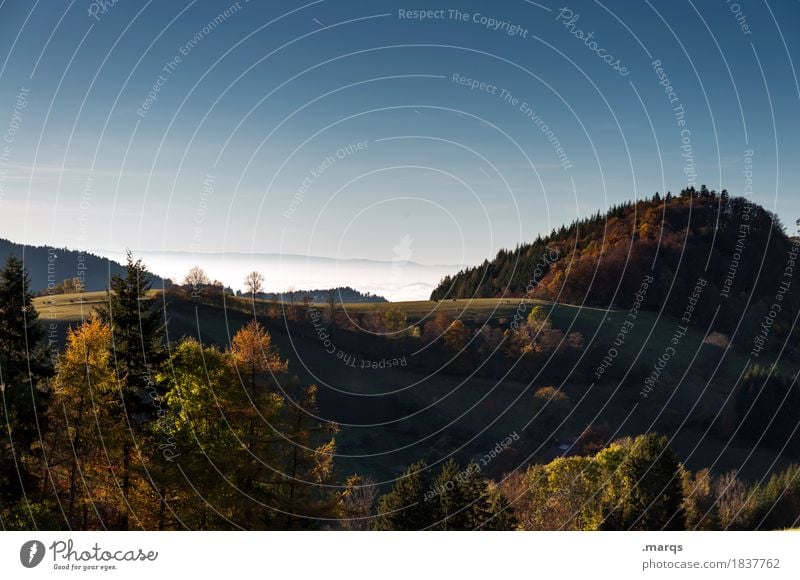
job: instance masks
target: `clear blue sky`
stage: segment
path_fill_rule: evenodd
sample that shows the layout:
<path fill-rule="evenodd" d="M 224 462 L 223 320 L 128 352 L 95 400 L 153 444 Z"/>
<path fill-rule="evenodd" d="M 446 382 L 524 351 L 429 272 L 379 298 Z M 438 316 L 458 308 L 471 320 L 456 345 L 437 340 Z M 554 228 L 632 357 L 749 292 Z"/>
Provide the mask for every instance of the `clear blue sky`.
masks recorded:
<path fill-rule="evenodd" d="M 696 170 L 696 183 L 740 194 L 748 187 L 743 170 L 752 168 L 752 197 L 791 224 L 799 217 L 800 93 L 793 64 L 800 65 L 800 2 L 551 2 L 353 2 L 148 2 L 120 0 L 102 10 L 97 2 L 3 2 L 0 13 L 0 236 L 20 241 L 85 248 L 287 253 L 383 260 L 408 259 L 427 264 L 476 263 L 498 251 L 614 203 L 687 186 L 686 168 Z M 418 9 L 437 10 L 421 21 L 408 16 Z M 675 102 L 653 64 L 660 61 Z M 674 107 L 683 105 L 685 126 L 679 126 Z M 471 89 L 461 78 L 486 84 Z"/>

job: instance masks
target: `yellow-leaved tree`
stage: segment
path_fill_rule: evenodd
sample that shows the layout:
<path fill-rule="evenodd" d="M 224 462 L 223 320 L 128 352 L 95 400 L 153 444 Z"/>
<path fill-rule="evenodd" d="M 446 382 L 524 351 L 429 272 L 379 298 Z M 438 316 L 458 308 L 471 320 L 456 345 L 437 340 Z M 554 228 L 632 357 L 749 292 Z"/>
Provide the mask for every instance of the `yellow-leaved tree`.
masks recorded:
<path fill-rule="evenodd" d="M 68 331 L 66 349 L 58 360 L 53 385 L 49 419 L 54 435 L 48 459 L 50 477 L 59 494 L 66 517 L 71 527 L 81 529 L 95 529 L 115 526 L 116 519 L 127 510 L 120 490 L 119 471 L 121 462 L 120 441 L 124 436 L 125 424 L 119 418 L 121 408 L 120 387 L 113 364 L 111 349 L 111 328 L 93 316 L 88 322 Z"/>

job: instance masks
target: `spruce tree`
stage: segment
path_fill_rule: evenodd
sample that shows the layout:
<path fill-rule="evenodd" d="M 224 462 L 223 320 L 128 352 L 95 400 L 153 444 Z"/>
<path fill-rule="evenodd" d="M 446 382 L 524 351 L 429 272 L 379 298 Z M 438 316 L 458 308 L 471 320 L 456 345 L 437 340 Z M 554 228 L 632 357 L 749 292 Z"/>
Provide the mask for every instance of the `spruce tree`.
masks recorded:
<path fill-rule="evenodd" d="M 434 500 L 429 498 L 431 489 L 427 465 L 423 460 L 410 466 L 406 471 L 396 482 L 392 490 L 380 498 L 378 508 L 378 515 L 375 526 L 375 530 L 422 530 L 434 523 L 435 507 Z"/>
<path fill-rule="evenodd" d="M 43 413 L 45 402 L 42 379 L 50 374 L 51 368 L 43 341 L 44 333 L 33 305 L 29 278 L 21 260 L 11 255 L 0 273 L 0 397 L 2 401 L 1 418 L 8 427 L 0 437 L 0 505 L 11 505 L 30 492 L 36 481 L 30 466 L 31 447 L 46 427 Z"/>
<path fill-rule="evenodd" d="M 129 495 L 134 485 L 134 459 L 141 444 L 139 440 L 147 434 L 146 423 L 156 418 L 158 407 L 154 400 L 164 395 L 155 380 L 155 373 L 164 356 L 164 322 L 155 302 L 148 294 L 152 284 L 152 279 L 141 259 L 133 260 L 132 252 L 128 251 L 125 277 L 114 275 L 109 286 L 107 305 L 98 309 L 99 319 L 112 328 L 112 347 L 117 375 L 121 385 L 121 415 L 117 420 L 124 421 L 129 428 L 130 437 L 125 437 L 121 444 L 123 461 L 120 485 L 126 507 L 130 505 Z M 122 516 L 119 527 L 124 530 L 128 529 L 129 515 L 127 510 Z"/>
<path fill-rule="evenodd" d="M 481 525 L 479 529 L 487 531 L 508 531 L 515 530 L 518 524 L 514 510 L 511 506 L 506 496 L 498 486 L 491 485 L 488 489 L 488 516 Z"/>
<path fill-rule="evenodd" d="M 152 286 L 152 279 L 141 259 L 134 260 L 132 254 L 128 251 L 125 278 L 115 274 L 110 281 L 107 305 L 98 309 L 100 320 L 112 327 L 114 357 L 118 375 L 123 382 L 123 395 L 127 413 L 139 421 L 153 414 L 152 396 L 158 392 L 153 377 L 155 368 L 163 361 L 165 325 L 163 315 L 148 293 Z"/>
<path fill-rule="evenodd" d="M 446 531 L 459 530 L 466 530 L 470 529 L 472 505 L 474 501 L 480 501 L 480 491 L 466 485 L 466 471 L 462 472 L 461 467 L 451 458 L 443 466 L 434 483 L 434 488 L 438 493 L 437 497 L 438 501 L 435 512 L 436 522 L 433 529 Z"/>

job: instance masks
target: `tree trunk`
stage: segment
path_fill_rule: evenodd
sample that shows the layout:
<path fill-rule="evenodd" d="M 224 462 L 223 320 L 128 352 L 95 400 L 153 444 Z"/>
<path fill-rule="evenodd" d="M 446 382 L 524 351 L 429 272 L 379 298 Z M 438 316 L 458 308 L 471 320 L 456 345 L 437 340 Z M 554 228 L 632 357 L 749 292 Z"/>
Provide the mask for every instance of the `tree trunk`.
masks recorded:
<path fill-rule="evenodd" d="M 121 526 L 122 530 L 127 531 L 129 528 L 129 510 L 130 468 L 130 444 L 126 441 L 123 445 L 123 480 L 122 487 L 124 504 L 123 508 L 123 512 L 121 520 Z"/>
<path fill-rule="evenodd" d="M 158 491 L 160 499 L 159 513 L 158 522 L 158 530 L 163 531 L 165 527 L 165 511 L 166 507 L 165 490 L 162 488 Z"/>
<path fill-rule="evenodd" d="M 68 519 L 70 526 L 74 525 L 74 511 L 76 491 L 76 475 L 78 463 L 78 450 L 80 446 L 80 430 L 82 426 L 82 419 L 84 400 L 82 396 L 79 403 L 78 416 L 74 424 L 75 432 L 75 436 L 72 440 L 72 458 L 70 470 L 70 488 L 68 506 Z"/>

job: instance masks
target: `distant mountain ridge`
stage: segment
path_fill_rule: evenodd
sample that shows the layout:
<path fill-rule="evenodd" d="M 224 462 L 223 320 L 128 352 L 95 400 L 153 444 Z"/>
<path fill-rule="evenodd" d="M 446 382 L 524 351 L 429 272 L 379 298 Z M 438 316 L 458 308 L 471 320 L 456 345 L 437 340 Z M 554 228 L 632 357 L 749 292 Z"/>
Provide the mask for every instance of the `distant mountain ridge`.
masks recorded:
<path fill-rule="evenodd" d="M 356 287 L 361 292 L 384 297 L 390 301 L 425 300 L 444 275 L 464 267 L 460 264 L 442 265 L 426 265 L 392 254 L 392 248 L 387 248 L 387 259 L 382 261 L 358 258 L 336 258 L 308 256 L 293 254 L 226 252 L 192 252 L 165 250 L 141 250 L 136 252 L 136 257 L 142 257 L 148 268 L 179 283 L 193 266 L 200 266 L 211 279 L 220 281 L 224 286 L 244 291 L 244 279 L 247 273 L 255 270 L 265 275 L 264 292 L 279 294 L 291 287 L 313 289 Z M 112 260 L 124 261 L 124 253 L 115 251 L 95 250 L 100 254 Z"/>
<path fill-rule="evenodd" d="M 4 263 L 11 254 L 23 260 L 31 282 L 31 291 L 38 293 L 46 293 L 48 289 L 69 280 L 80 278 L 86 291 L 100 291 L 107 288 L 110 277 L 116 274 L 124 275 L 126 269 L 119 262 L 87 252 L 46 246 L 38 246 L 16 243 L 0 238 L 0 263 Z M 163 282 L 161 277 L 153 274 L 154 287 L 159 287 Z"/>
<path fill-rule="evenodd" d="M 417 262 L 409 259 L 402 259 L 395 257 L 389 260 L 382 260 L 358 257 L 339 258 L 335 257 L 287 253 L 230 251 L 224 252 L 200 252 L 181 250 L 142 250 L 136 255 L 151 256 L 185 256 L 194 257 L 198 256 L 234 259 L 241 259 L 266 258 L 286 261 L 307 262 L 329 262 L 334 264 L 344 262 L 383 265 L 394 262 L 400 262 L 404 265 L 422 268 L 450 268 L 463 267 L 467 264 L 450 264 L 438 263 L 430 264 Z M 90 253 L 105 254 L 119 254 L 119 252 L 109 252 L 99 249 L 88 249 Z"/>

